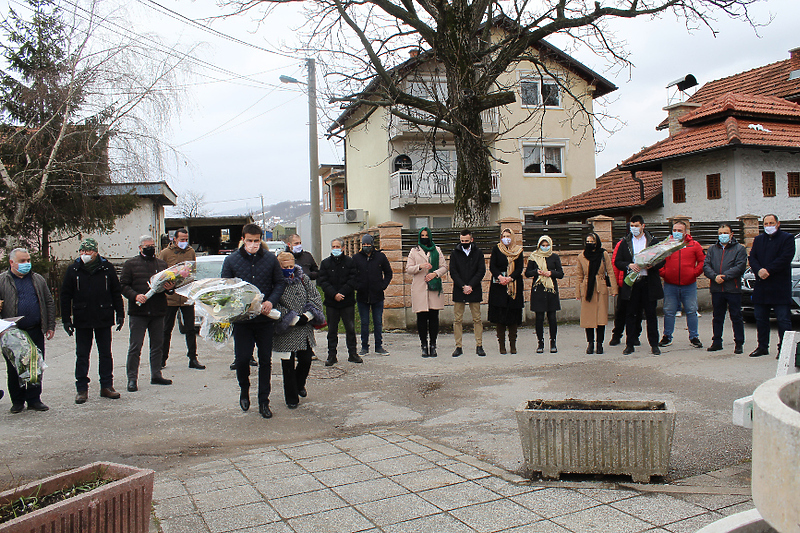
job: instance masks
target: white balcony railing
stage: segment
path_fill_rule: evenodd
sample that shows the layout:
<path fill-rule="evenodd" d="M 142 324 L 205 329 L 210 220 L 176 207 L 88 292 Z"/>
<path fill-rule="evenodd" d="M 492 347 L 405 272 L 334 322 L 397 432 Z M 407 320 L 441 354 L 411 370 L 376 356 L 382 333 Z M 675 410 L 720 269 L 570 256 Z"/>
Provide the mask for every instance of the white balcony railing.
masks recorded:
<path fill-rule="evenodd" d="M 454 176 L 445 173 L 427 172 L 408 170 L 401 170 L 390 174 L 390 196 L 392 200 L 400 199 L 413 200 L 402 203 L 414 203 L 414 200 L 423 200 L 434 199 L 438 201 L 451 201 L 454 196 L 455 188 Z M 493 198 L 500 196 L 499 184 L 500 178 L 500 170 L 493 170 L 491 174 L 491 193 Z"/>
<path fill-rule="evenodd" d="M 392 117 L 390 136 L 393 138 L 402 135 L 425 133 L 430 132 L 431 128 L 417 125 L 397 117 Z M 484 134 L 497 134 L 499 131 L 499 108 L 494 108 L 483 111 L 481 114 Z M 430 119 L 430 115 L 424 112 L 414 109 L 406 110 L 410 115 L 424 119 Z"/>

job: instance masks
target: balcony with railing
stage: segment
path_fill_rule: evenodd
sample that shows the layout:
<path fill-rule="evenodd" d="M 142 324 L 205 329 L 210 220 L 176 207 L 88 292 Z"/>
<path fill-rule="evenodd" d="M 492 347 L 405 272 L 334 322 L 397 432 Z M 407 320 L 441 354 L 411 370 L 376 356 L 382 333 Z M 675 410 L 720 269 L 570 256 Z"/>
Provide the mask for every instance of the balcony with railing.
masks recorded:
<path fill-rule="evenodd" d="M 417 125 L 409 121 L 392 116 L 390 120 L 389 135 L 390 139 L 408 138 L 426 134 L 431 132 L 432 128 L 425 126 Z M 499 108 L 493 108 L 483 111 L 481 115 L 484 131 L 484 135 L 495 135 L 499 133 Z M 407 110 L 410 115 L 424 119 L 430 119 L 430 115 L 418 110 Z"/>
<path fill-rule="evenodd" d="M 428 172 L 409 170 L 400 170 L 390 174 L 390 205 L 392 209 L 398 209 L 410 204 L 450 204 L 454 203 L 455 177 L 447 173 Z M 501 174 L 499 170 L 493 170 L 491 174 L 491 203 L 500 203 L 500 191 L 499 186 Z"/>

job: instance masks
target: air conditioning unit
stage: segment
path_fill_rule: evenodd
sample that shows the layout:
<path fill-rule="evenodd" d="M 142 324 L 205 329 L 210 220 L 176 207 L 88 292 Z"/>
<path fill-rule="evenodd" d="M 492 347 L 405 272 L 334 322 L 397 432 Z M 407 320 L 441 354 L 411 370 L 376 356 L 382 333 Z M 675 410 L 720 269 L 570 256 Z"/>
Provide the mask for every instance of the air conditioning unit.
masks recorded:
<path fill-rule="evenodd" d="M 357 223 L 365 221 L 365 211 L 362 209 L 348 209 L 344 211 L 345 221 L 348 223 Z"/>

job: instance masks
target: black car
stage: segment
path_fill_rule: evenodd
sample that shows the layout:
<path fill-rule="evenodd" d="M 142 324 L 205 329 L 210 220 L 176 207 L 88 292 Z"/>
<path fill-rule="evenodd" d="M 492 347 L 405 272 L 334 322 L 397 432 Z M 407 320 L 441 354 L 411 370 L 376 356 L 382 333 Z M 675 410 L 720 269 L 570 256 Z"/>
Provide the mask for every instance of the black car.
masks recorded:
<path fill-rule="evenodd" d="M 800 234 L 795 236 L 795 255 L 792 260 L 792 302 L 790 310 L 794 320 L 800 320 Z M 755 320 L 754 309 L 752 302 L 752 295 L 753 291 L 752 287 L 755 275 L 748 266 L 741 279 L 742 289 L 742 314 L 747 321 L 752 322 Z"/>

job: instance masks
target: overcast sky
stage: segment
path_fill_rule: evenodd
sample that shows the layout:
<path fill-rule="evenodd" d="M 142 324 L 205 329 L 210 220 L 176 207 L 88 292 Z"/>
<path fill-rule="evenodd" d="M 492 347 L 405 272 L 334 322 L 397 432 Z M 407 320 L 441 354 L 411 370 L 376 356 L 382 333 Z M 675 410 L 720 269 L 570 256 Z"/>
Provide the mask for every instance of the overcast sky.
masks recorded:
<path fill-rule="evenodd" d="M 194 75 L 181 114 L 173 122 L 170 140 L 184 154 L 178 164 L 170 167 L 168 180 L 178 194 L 190 189 L 203 193 L 210 209 L 218 213 L 235 210 L 259 209 L 261 194 L 266 205 L 285 200 L 307 200 L 309 196 L 308 159 L 308 112 L 305 86 L 280 84 L 278 77 L 283 74 L 305 81 L 306 74 L 302 57 L 289 57 L 232 42 L 167 15 L 148 0 L 137 0 L 132 24 L 137 32 L 158 32 L 165 42 L 178 42 L 185 46 L 203 43 L 194 54 L 201 62 L 193 62 Z M 666 84 L 691 72 L 701 83 L 788 58 L 788 50 L 800 46 L 797 30 L 797 0 L 770 0 L 752 7 L 756 20 L 764 23 L 774 16 L 772 23 L 755 31 L 744 23 L 719 18 L 716 38 L 705 28 L 692 32 L 669 16 L 654 20 L 642 18 L 615 24 L 616 37 L 627 40 L 634 68 L 620 72 L 610 71 L 602 59 L 577 50 L 576 57 L 617 85 L 604 112 L 619 118 L 618 131 L 610 137 L 600 131 L 597 138 L 605 147 L 597 156 L 596 165 L 598 176 L 643 147 L 665 137 L 654 128 L 665 116 Z M 211 28 L 268 50 L 279 51 L 282 45 L 298 44 L 295 31 L 303 19 L 292 6 L 275 10 L 259 25 L 250 14 L 212 21 Z M 212 0 L 163 0 L 158 3 L 196 21 L 223 13 Z M 320 119 L 319 163 L 342 163 L 342 148 L 322 136 L 329 124 Z M 553 39 L 553 44 L 563 47 L 563 42 Z"/>

